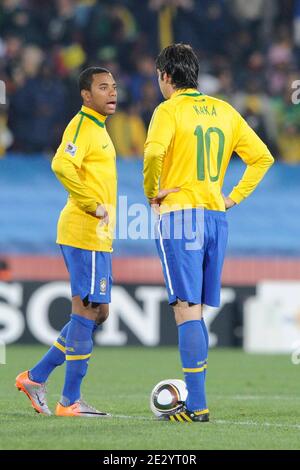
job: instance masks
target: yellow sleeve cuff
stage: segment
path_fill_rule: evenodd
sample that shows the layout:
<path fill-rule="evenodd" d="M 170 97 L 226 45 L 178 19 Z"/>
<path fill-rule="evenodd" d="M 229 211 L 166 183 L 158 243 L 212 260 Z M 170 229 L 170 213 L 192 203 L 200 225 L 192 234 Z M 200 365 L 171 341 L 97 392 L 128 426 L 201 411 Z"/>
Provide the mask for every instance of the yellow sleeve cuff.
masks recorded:
<path fill-rule="evenodd" d="M 244 200 L 245 198 L 238 190 L 234 189 L 233 190 L 229 195 L 230 198 L 237 204 L 238 204 Z"/>

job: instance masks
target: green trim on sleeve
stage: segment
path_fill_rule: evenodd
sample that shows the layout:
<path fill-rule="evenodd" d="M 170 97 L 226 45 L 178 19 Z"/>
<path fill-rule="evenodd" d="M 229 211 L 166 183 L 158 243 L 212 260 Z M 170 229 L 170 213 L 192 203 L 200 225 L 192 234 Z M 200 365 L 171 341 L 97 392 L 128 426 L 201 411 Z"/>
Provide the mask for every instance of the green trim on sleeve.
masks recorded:
<path fill-rule="evenodd" d="M 81 116 L 79 123 L 78 123 L 75 135 L 73 139 L 73 144 L 77 143 L 76 142 L 76 140 L 78 136 L 80 128 L 81 127 L 84 116 Z"/>

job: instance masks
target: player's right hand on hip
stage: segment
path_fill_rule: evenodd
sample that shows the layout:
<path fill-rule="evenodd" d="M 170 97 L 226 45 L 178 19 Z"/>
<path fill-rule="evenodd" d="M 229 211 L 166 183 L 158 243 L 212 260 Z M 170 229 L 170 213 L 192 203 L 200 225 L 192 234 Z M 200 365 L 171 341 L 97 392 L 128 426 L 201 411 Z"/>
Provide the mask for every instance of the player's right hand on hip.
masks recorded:
<path fill-rule="evenodd" d="M 162 189 L 160 190 L 155 198 L 149 199 L 149 202 L 151 206 L 154 205 L 160 205 L 165 197 L 169 194 L 171 193 L 175 193 L 180 191 L 180 188 L 174 188 L 172 189 Z"/>
<path fill-rule="evenodd" d="M 149 204 L 150 202 L 151 208 L 155 211 L 153 212 L 159 213 L 159 208 L 163 201 L 166 196 L 171 193 L 175 193 L 180 191 L 180 188 L 175 188 L 171 189 L 162 189 L 160 190 L 155 198 L 149 199 Z"/>

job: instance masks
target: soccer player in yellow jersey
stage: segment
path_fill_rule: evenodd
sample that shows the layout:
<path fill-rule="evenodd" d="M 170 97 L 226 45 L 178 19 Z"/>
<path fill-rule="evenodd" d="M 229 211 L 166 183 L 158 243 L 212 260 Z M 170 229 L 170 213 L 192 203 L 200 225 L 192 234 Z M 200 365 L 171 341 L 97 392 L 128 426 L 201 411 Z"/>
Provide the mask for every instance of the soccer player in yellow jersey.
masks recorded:
<path fill-rule="evenodd" d="M 112 238 L 114 229 L 117 191 L 116 156 L 114 147 L 105 127 L 106 117 L 114 113 L 116 109 L 117 92 L 115 80 L 108 70 L 98 67 L 91 67 L 80 73 L 79 84 L 83 105 L 80 111 L 71 121 L 64 132 L 62 141 L 52 162 L 52 168 L 57 177 L 69 194 L 67 203 L 61 213 L 58 224 L 57 242 L 60 246 L 70 277 L 72 296 L 72 313 L 70 321 L 62 330 L 57 340 L 43 358 L 33 368 L 18 375 L 15 385 L 30 398 L 33 407 L 40 413 L 47 415 L 51 414 L 47 404 L 45 384 L 48 377 L 55 367 L 66 362 L 65 382 L 61 399 L 57 405 L 55 415 L 62 416 L 104 417 L 109 415 L 94 408 L 83 401 L 80 392 L 81 383 L 86 373 L 93 346 L 92 335 L 97 326 L 108 318 L 112 280 L 111 269 Z"/>
<path fill-rule="evenodd" d="M 226 210 L 243 201 L 256 187 L 273 162 L 273 158 L 265 145 L 234 108 L 224 101 L 205 95 L 197 90 L 199 62 L 190 45 L 176 44 L 167 47 L 160 53 L 156 61 L 160 89 L 166 100 L 155 109 L 149 128 L 144 153 L 144 191 L 151 205 L 159 209 L 160 215 L 157 225 L 157 246 L 162 265 L 170 303 L 173 307 L 179 335 L 179 350 L 188 393 L 187 399 L 180 413 L 164 416 L 167 420 L 175 421 L 204 422 L 209 420 L 209 411 L 206 404 L 205 387 L 208 347 L 208 335 L 202 314 L 202 304 L 218 307 L 220 303 L 221 274 L 227 241 L 227 231 Z M 222 184 L 233 151 L 248 165 L 242 178 L 227 198 L 222 195 Z"/>

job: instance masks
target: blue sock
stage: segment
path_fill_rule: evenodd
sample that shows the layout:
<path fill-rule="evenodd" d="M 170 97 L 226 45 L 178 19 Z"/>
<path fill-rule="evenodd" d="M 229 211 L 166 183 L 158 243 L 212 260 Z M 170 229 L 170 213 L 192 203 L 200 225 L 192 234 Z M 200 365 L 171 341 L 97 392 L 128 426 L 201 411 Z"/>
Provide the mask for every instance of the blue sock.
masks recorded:
<path fill-rule="evenodd" d="M 51 372 L 58 366 L 62 365 L 65 360 L 65 350 L 66 338 L 70 322 L 68 322 L 61 331 L 59 336 L 52 346 L 47 352 L 44 356 L 29 372 L 29 378 L 35 382 L 40 383 L 46 382 L 47 379 Z M 93 332 L 95 332 L 99 325 L 95 324 L 93 328 Z"/>
<path fill-rule="evenodd" d="M 72 314 L 66 339 L 66 369 L 65 382 L 62 394 L 61 402 L 63 406 L 69 406 L 71 405 L 80 398 L 80 389 L 82 381 L 87 371 L 89 358 L 90 358 L 93 347 L 92 335 L 95 327 L 95 322 L 85 318 L 76 314 Z"/>
<path fill-rule="evenodd" d="M 207 368 L 208 364 L 208 359 L 209 341 L 209 336 L 207 328 L 203 317 L 201 320 L 201 324 L 203 332 L 205 338 L 206 346 L 206 355 L 205 370 L 204 374 L 206 379 Z"/>
<path fill-rule="evenodd" d="M 188 321 L 178 326 L 179 340 L 179 349 L 188 392 L 188 396 L 186 402 L 186 406 L 189 411 L 202 411 L 207 410 L 205 391 L 205 377 L 206 343 L 205 338 L 200 320 L 191 320 L 193 321 Z"/>
<path fill-rule="evenodd" d="M 61 331 L 59 336 L 52 346 L 43 357 L 29 372 L 29 378 L 35 382 L 41 383 L 46 382 L 48 377 L 55 367 L 59 366 L 64 363 L 65 359 L 65 349 L 66 337 L 68 329 L 70 322 L 68 322 Z"/>

